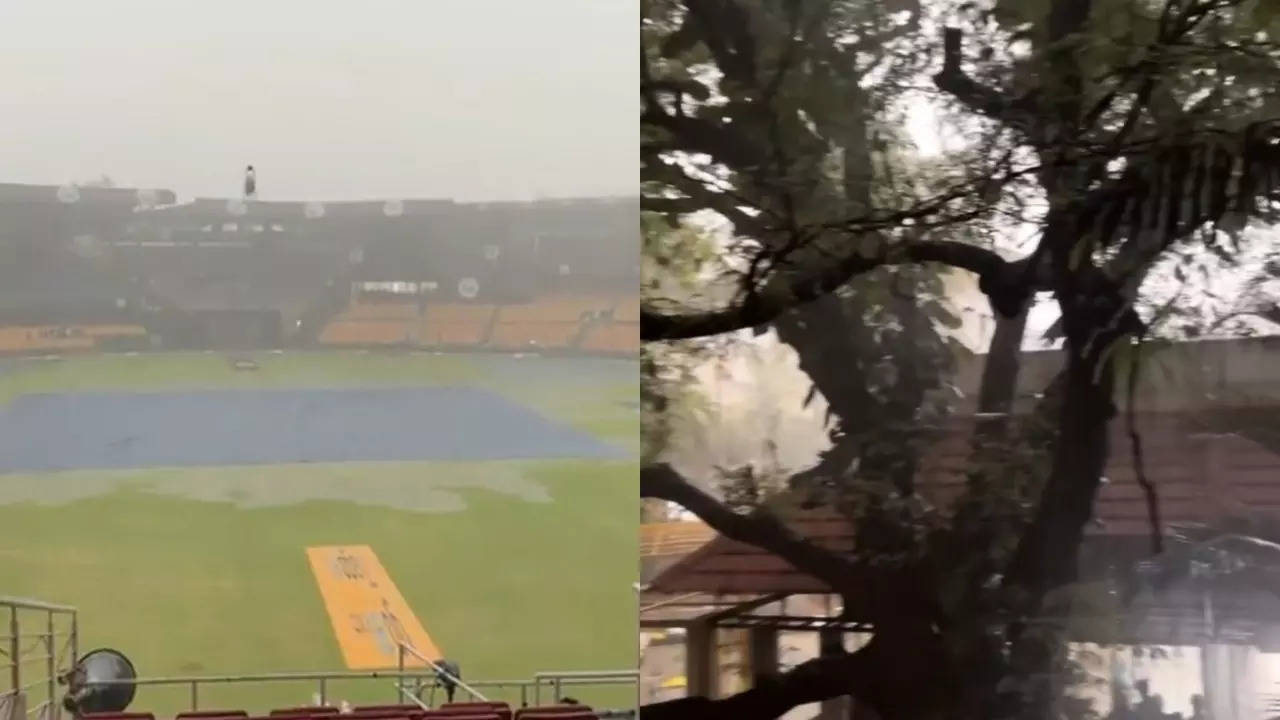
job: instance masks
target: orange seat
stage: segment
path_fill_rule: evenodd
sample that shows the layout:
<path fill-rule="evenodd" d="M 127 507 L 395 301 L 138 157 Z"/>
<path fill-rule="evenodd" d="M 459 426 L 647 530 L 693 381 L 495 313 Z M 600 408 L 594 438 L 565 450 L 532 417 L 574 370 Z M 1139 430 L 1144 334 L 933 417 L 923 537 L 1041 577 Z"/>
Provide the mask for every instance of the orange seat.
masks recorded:
<path fill-rule="evenodd" d="M 425 346 L 476 346 L 483 342 L 496 309 L 491 305 L 478 305 L 458 303 L 428 304 L 418 328 L 418 344 Z"/>
<path fill-rule="evenodd" d="M 409 319 L 418 317 L 418 307 L 415 302 L 407 303 L 357 303 L 350 305 L 340 316 L 345 319 Z"/>
<path fill-rule="evenodd" d="M 590 296 L 553 296 L 537 299 L 529 303 L 501 306 L 498 319 L 499 323 L 535 323 L 556 322 L 575 323 L 580 322 L 585 315 L 605 312 L 615 304 L 610 298 Z"/>
<path fill-rule="evenodd" d="M 555 705 L 547 706 L 522 708 L 516 711 L 514 720 L 597 720 L 598 716 L 589 705 Z"/>
<path fill-rule="evenodd" d="M 493 347 L 506 350 L 524 350 L 532 347 L 553 349 L 568 348 L 580 330 L 579 321 L 568 322 L 501 322 L 495 325 L 489 343 Z"/>
<path fill-rule="evenodd" d="M 449 711 L 456 710 L 461 711 L 466 710 L 496 713 L 501 720 L 512 720 L 512 710 L 508 703 L 500 701 L 484 701 L 482 702 L 470 702 L 448 703 L 442 705 L 440 709 Z"/>
<path fill-rule="evenodd" d="M 387 320 L 338 320 L 327 324 L 320 336 L 320 343 L 334 345 L 385 345 L 400 344 L 408 341 L 411 333 L 411 326 L 407 321 Z"/>
<path fill-rule="evenodd" d="M 627 323 L 638 323 L 640 320 L 640 300 L 638 296 L 630 296 L 619 300 L 614 308 L 613 314 L 613 318 L 616 322 Z"/>
<path fill-rule="evenodd" d="M 638 353 L 640 348 L 640 335 L 638 323 L 624 323 L 614 322 L 590 327 L 579 346 L 584 350 L 612 354 L 620 354 L 633 355 Z"/>

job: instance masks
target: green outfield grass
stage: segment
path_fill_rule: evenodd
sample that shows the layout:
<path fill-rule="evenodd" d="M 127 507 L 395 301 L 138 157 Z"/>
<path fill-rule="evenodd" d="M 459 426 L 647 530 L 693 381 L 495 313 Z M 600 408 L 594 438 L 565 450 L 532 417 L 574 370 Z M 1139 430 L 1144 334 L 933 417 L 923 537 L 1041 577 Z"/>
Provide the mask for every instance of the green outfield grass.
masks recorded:
<path fill-rule="evenodd" d="M 635 667 L 637 463 L 633 461 L 554 461 L 473 463 L 394 463 L 74 472 L 0 477 L 0 592 L 74 605 L 81 609 L 82 647 L 109 645 L 127 652 L 145 677 L 342 669 L 342 659 L 305 558 L 305 546 L 337 544 L 370 544 L 442 652 L 461 663 L 466 679 L 524 679 L 541 670 L 612 669 Z M 234 371 L 223 356 L 202 354 L 84 357 L 9 365 L 0 377 L 0 402 L 26 393 L 132 389 L 464 384 L 487 388 L 620 446 L 634 449 L 638 432 L 636 364 L 618 361 L 480 356 L 308 353 L 257 356 L 259 371 Z M 202 689 L 200 706 L 267 707 L 307 703 L 316 689 L 314 683 Z M 330 696 L 358 702 L 390 702 L 395 692 L 389 681 L 331 683 Z M 189 688 L 143 691 L 134 707 L 172 711 L 188 702 Z M 635 702 L 632 692 L 572 690 L 581 699 L 622 706 Z"/>

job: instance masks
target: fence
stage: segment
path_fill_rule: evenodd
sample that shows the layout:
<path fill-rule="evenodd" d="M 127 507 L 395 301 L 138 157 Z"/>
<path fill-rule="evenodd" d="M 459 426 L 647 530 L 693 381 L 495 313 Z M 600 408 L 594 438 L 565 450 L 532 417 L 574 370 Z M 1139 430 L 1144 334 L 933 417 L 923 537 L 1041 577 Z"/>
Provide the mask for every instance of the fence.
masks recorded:
<path fill-rule="evenodd" d="M 74 608 L 18 598 L 0 597 L 0 619 L 5 625 L 4 635 L 0 635 L 0 670 L 4 671 L 0 683 L 0 720 L 23 720 L 30 715 L 45 720 L 59 720 L 61 710 L 58 698 L 58 678 L 72 667 L 78 657 L 78 616 Z"/>
<path fill-rule="evenodd" d="M 262 683 L 288 683 L 307 682 L 314 683 L 317 691 L 315 697 L 322 706 L 332 701 L 330 686 L 333 682 L 355 680 L 389 680 L 389 695 L 393 702 L 402 703 L 407 699 L 416 704 L 422 704 L 422 697 L 441 687 L 435 669 L 417 670 L 304 672 L 211 676 L 179 676 L 122 680 L 112 684 L 131 684 L 141 687 L 175 687 L 186 686 L 189 690 L 187 710 L 200 710 L 201 689 L 214 685 Z M 516 691 L 519 697 L 510 697 L 522 706 L 548 704 L 562 697 L 565 689 L 595 686 L 635 686 L 638 699 L 639 671 L 599 671 L 538 673 L 530 680 L 473 681 L 465 685 L 457 684 L 475 698 L 486 698 L 507 691 Z M 633 708 L 604 712 L 611 717 L 630 717 L 635 714 Z"/>
<path fill-rule="evenodd" d="M 188 687 L 188 710 L 200 710 L 201 689 L 217 685 L 314 682 L 320 705 L 331 700 L 330 684 L 339 681 L 362 680 L 390 680 L 389 696 L 396 704 L 409 700 L 420 705 L 427 692 L 433 700 L 441 676 L 452 678 L 455 684 L 477 700 L 500 694 L 520 706 L 550 704 L 564 697 L 569 688 L 618 686 L 633 687 L 638 702 L 639 676 L 638 670 L 541 672 L 530 680 L 462 681 L 410 647 L 403 647 L 397 671 L 303 672 L 210 676 L 187 676 L 143 678 L 113 682 L 141 687 Z M 80 656 L 78 616 L 74 608 L 18 598 L 0 597 L 0 622 L 7 624 L 7 633 L 0 636 L 0 720 L 61 720 L 61 707 L 58 697 L 59 678 L 70 670 Z M 631 708 L 599 711 L 601 717 L 626 718 L 635 716 L 634 704 Z M 405 669 L 406 653 L 419 659 L 428 667 L 414 670 Z"/>

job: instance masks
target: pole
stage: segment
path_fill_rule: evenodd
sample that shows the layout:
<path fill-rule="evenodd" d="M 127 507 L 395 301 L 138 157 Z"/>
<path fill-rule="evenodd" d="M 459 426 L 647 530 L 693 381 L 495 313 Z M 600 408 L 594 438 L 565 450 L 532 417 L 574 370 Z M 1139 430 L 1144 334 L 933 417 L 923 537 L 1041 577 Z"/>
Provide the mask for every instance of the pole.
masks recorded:
<path fill-rule="evenodd" d="M 397 642 L 397 669 L 401 676 L 397 678 L 397 693 L 395 701 L 398 703 L 402 701 L 402 694 L 404 686 L 404 680 L 403 675 L 405 668 L 405 650 L 403 642 Z"/>
<path fill-rule="evenodd" d="M 48 715 L 52 718 L 58 718 L 58 707 L 55 700 L 56 694 L 56 684 L 55 633 L 54 612 L 50 609 L 47 613 L 46 643 L 47 655 L 46 661 L 48 701 L 49 705 Z"/>
<path fill-rule="evenodd" d="M 78 649 L 79 645 L 78 624 L 78 612 L 73 610 L 71 614 L 71 630 L 70 643 L 71 655 L 69 667 L 73 667 L 79 660 L 79 654 Z"/>
<path fill-rule="evenodd" d="M 15 698 L 22 693 L 19 652 L 20 648 L 18 618 L 18 610 L 16 606 L 11 606 L 10 610 L 9 635 L 9 657 L 12 664 L 10 670 L 12 687 L 15 693 Z"/>

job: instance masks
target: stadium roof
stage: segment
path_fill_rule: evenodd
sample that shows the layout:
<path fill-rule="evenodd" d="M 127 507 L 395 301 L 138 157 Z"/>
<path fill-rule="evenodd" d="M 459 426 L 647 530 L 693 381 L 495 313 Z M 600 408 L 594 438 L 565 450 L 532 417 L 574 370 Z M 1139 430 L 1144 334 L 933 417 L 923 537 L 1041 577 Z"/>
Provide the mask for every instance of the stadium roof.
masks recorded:
<path fill-rule="evenodd" d="M 1144 471 L 1156 487 L 1163 527 L 1208 525 L 1243 512 L 1280 515 L 1280 491 L 1271 480 L 1280 469 L 1280 454 L 1239 434 L 1215 432 L 1198 417 L 1153 412 L 1138 417 L 1144 449 Z M 718 536 L 660 572 L 649 585 L 650 590 L 662 593 L 710 592 L 717 595 L 829 593 L 826 584 L 798 570 L 780 558 L 753 546 Z M 1123 421 L 1112 424 L 1111 455 L 1106 471 L 1107 480 L 1095 503 L 1095 522 L 1086 530 L 1090 537 L 1147 538 L 1149 526 L 1145 497 L 1134 472 L 1128 434 Z M 934 506 L 944 511 L 963 493 L 971 427 L 963 420 L 931 451 L 923 463 L 920 493 Z M 827 511 L 802 512 L 787 520 L 794 531 L 818 544 L 836 550 L 853 550 L 855 531 L 847 519 Z"/>
<path fill-rule="evenodd" d="M 153 215 L 206 217 L 212 215 L 227 216 L 237 204 L 243 208 L 243 217 L 282 219 L 290 217 L 307 217 L 318 210 L 327 219 L 365 218 L 369 217 L 434 215 L 451 210 L 520 211 L 591 206 L 602 206 L 639 203 L 635 198 L 615 197 L 600 197 L 529 201 L 514 201 L 462 203 L 449 199 L 392 199 L 353 201 L 278 201 L 244 200 L 236 198 L 198 198 L 190 202 L 155 209 Z"/>
<path fill-rule="evenodd" d="M 165 189 L 151 189 L 108 187 L 90 187 L 18 184 L 14 183 L 0 183 L 0 204 L 66 204 L 129 207 L 137 207 L 147 194 L 146 202 L 158 205 L 166 205 L 176 202 L 176 196 L 173 191 Z"/>

